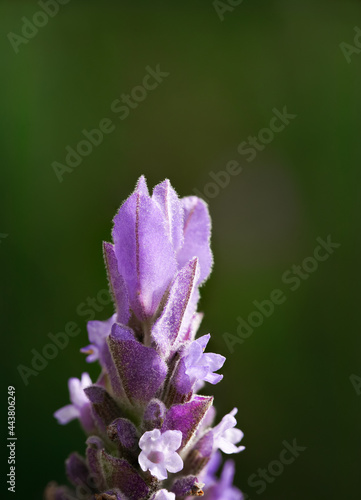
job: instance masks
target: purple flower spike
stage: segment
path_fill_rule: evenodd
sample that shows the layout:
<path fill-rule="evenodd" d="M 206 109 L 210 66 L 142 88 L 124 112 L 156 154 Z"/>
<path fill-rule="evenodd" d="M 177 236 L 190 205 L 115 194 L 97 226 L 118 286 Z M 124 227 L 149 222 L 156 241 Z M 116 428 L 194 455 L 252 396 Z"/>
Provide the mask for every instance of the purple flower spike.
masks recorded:
<path fill-rule="evenodd" d="M 65 463 L 70 489 L 51 482 L 45 492 L 45 500 L 129 500 L 181 500 L 204 495 L 205 500 L 242 500 L 241 492 L 232 486 L 234 471 L 233 461 L 226 462 L 219 478 L 215 475 L 222 459 L 220 450 L 227 454 L 241 452 L 245 446 L 238 446 L 244 434 L 236 428 L 235 409 L 214 426 L 215 411 L 212 397 L 197 394 L 205 383 L 218 384 L 224 376 L 218 373 L 225 361 L 224 355 L 205 352 L 211 334 L 195 338 L 203 316 L 197 309 L 200 296 L 199 289 L 210 273 L 213 261 L 210 245 L 211 223 L 206 203 L 195 196 L 180 199 L 168 180 L 159 183 L 150 195 L 144 176 L 138 180 L 135 190 L 120 208 L 114 219 L 113 243 L 103 243 L 103 253 L 110 289 L 114 303 L 114 314 L 108 319 L 87 322 L 89 345 L 81 350 L 88 355 L 86 362 L 97 362 L 101 372 L 93 385 L 88 374 L 84 373 L 81 379 L 70 379 L 69 386 L 71 404 L 57 411 L 54 416 L 63 424 L 78 418 L 87 434 L 85 458 L 73 452 Z"/>
<path fill-rule="evenodd" d="M 183 469 L 183 461 L 176 451 L 179 449 L 182 441 L 182 433 L 178 430 L 169 430 L 163 433 L 158 428 L 152 431 L 148 431 L 144 433 L 139 442 L 141 450 L 138 460 L 143 471 L 149 470 L 153 476 L 160 480 L 166 479 L 168 476 L 167 471 L 174 473 Z"/>
<path fill-rule="evenodd" d="M 75 419 L 79 419 L 82 425 L 87 432 L 93 431 L 94 426 L 91 414 L 91 405 L 84 391 L 84 389 L 90 386 L 92 382 L 88 373 L 83 373 L 81 379 L 73 378 L 69 379 L 68 385 L 69 389 L 71 404 L 61 408 L 54 413 L 54 416 L 60 424 L 64 425 Z"/>

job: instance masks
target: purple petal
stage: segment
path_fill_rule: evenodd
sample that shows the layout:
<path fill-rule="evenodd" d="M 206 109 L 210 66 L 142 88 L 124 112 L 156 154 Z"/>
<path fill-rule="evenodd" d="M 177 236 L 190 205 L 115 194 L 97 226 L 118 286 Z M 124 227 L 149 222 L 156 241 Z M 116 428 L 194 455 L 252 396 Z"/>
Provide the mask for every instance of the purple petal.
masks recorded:
<path fill-rule="evenodd" d="M 136 448 L 138 441 L 137 434 L 137 430 L 133 423 L 129 420 L 124 418 L 117 418 L 108 426 L 107 431 L 108 435 L 111 440 L 120 444 L 122 448 L 131 449 Z"/>
<path fill-rule="evenodd" d="M 83 406 L 80 410 L 80 415 L 79 419 L 83 428 L 88 435 L 92 434 L 97 431 L 96 430 L 95 422 L 93 416 L 90 403 L 88 401 L 88 404 Z"/>
<path fill-rule="evenodd" d="M 111 331 L 112 337 L 121 341 L 125 341 L 129 340 L 132 341 L 136 341 L 133 330 L 130 328 L 126 326 L 118 324 L 114 324 Z"/>
<path fill-rule="evenodd" d="M 149 197 L 149 193 L 145 177 L 144 175 L 143 175 L 139 177 L 139 178 L 136 185 L 135 191 L 137 191 Z"/>
<path fill-rule="evenodd" d="M 222 457 L 221 453 L 217 450 L 212 456 L 207 466 L 206 470 L 204 474 L 202 474 L 202 479 L 207 485 L 208 486 L 212 484 L 217 480 L 216 476 L 215 476 L 222 462 Z"/>
<path fill-rule="evenodd" d="M 116 315 L 112 315 L 108 320 L 102 321 L 96 320 L 88 321 L 87 326 L 89 342 L 96 345 L 101 348 L 105 341 L 106 337 L 110 334 L 112 325 L 116 322 Z"/>
<path fill-rule="evenodd" d="M 151 449 L 152 445 L 154 442 L 159 440 L 161 436 L 161 431 L 158 429 L 153 429 L 153 430 L 145 432 L 141 437 L 139 441 L 139 445 L 142 450 L 148 451 Z"/>
<path fill-rule="evenodd" d="M 89 473 L 88 467 L 84 459 L 77 453 L 72 453 L 66 461 L 66 473 L 71 483 L 75 486 L 79 484 L 86 484 L 88 479 Z"/>
<path fill-rule="evenodd" d="M 182 199 L 184 210 L 184 244 L 177 254 L 177 259 L 179 267 L 183 267 L 189 260 L 196 256 L 199 259 L 200 271 L 199 283 L 205 282 L 210 273 L 213 262 L 213 258 L 210 247 L 211 222 L 207 206 L 205 202 L 199 198 L 192 196 Z"/>
<path fill-rule="evenodd" d="M 187 368 L 186 373 L 190 378 L 192 382 L 192 386 L 193 386 L 198 382 L 197 386 L 201 388 L 204 386 L 201 383 L 202 380 L 205 380 L 209 373 L 209 371 L 208 367 L 202 366 L 194 366 L 196 367 Z"/>
<path fill-rule="evenodd" d="M 180 359 L 170 380 L 165 398 L 165 402 L 168 407 L 173 404 L 180 403 L 187 401 L 191 398 L 194 385 L 194 381 L 191 380 L 189 376 L 185 373 L 187 369 L 184 358 Z"/>
<path fill-rule="evenodd" d="M 187 353 L 185 357 L 186 367 L 190 367 L 197 364 L 200 360 L 202 357 L 203 353 L 203 349 L 201 343 L 197 341 L 193 341 L 190 345 L 187 350 Z"/>
<path fill-rule="evenodd" d="M 221 475 L 221 482 L 223 486 L 227 487 L 232 485 L 235 473 L 235 465 L 233 460 L 227 460 L 224 465 L 223 468 Z"/>
<path fill-rule="evenodd" d="M 185 463 L 186 464 L 184 474 L 189 474 L 198 475 L 204 468 L 208 463 L 213 453 L 214 439 L 212 430 L 210 430 L 199 439 L 188 453 Z"/>
<path fill-rule="evenodd" d="M 78 408 L 82 406 L 87 404 L 87 399 L 84 393 L 84 389 L 92 384 L 91 378 L 88 373 L 83 373 L 80 380 L 74 377 L 70 378 L 68 382 L 68 386 L 70 395 L 70 399 L 73 404 Z"/>
<path fill-rule="evenodd" d="M 173 453 L 173 454 L 166 458 L 165 465 L 168 471 L 172 473 L 176 473 L 182 470 L 184 465 L 182 459 L 177 453 Z"/>
<path fill-rule="evenodd" d="M 211 484 L 205 483 L 211 487 L 206 488 L 205 497 L 208 500 L 216 500 L 220 499 L 235 500 L 243 500 L 243 496 L 240 490 L 232 485 L 233 481 L 234 475 L 235 470 L 233 461 L 228 460 L 224 465 L 220 480 L 218 481 L 213 478 Z M 206 482 L 207 477 L 203 478 Z"/>
<path fill-rule="evenodd" d="M 151 500 L 175 500 L 175 494 L 172 492 L 170 492 L 165 489 L 160 489 L 162 490 L 158 490 L 150 499 Z"/>
<path fill-rule="evenodd" d="M 163 402 L 157 399 L 152 399 L 149 403 L 144 413 L 143 420 L 143 427 L 144 431 L 149 431 L 156 428 L 160 429 L 163 423 L 166 411 L 166 408 Z"/>
<path fill-rule="evenodd" d="M 161 440 L 161 441 L 164 447 L 164 450 L 173 452 L 176 451 L 180 448 L 182 441 L 183 437 L 182 436 L 182 432 L 178 429 L 171 430 L 167 429 L 162 429 Z"/>
<path fill-rule="evenodd" d="M 219 374 L 212 373 L 208 373 L 204 378 L 205 381 L 211 383 L 212 385 L 216 385 L 217 384 L 223 379 L 223 375 Z"/>
<path fill-rule="evenodd" d="M 203 356 L 204 364 L 205 364 L 209 367 L 211 371 L 216 371 L 222 367 L 224 363 L 226 358 L 223 356 L 219 354 L 211 353 L 205 353 Z"/>
<path fill-rule="evenodd" d="M 92 385 L 84 390 L 89 400 L 92 404 L 93 413 L 98 426 L 101 431 L 105 432 L 108 425 L 121 414 L 121 411 L 117 404 L 114 400 L 104 388 L 96 385 Z"/>
<path fill-rule="evenodd" d="M 99 358 L 99 350 L 95 345 L 91 344 L 81 349 L 80 348 L 80 352 L 88 355 L 85 362 L 92 363 L 98 360 Z"/>
<path fill-rule="evenodd" d="M 79 410 L 73 405 L 71 404 L 61 408 L 54 413 L 54 416 L 61 425 L 64 425 L 77 418 L 79 418 L 80 414 Z"/>
<path fill-rule="evenodd" d="M 186 332 L 182 340 L 185 341 L 192 341 L 194 340 L 204 315 L 203 313 L 194 313 L 191 319 L 190 323 Z"/>
<path fill-rule="evenodd" d="M 194 341 L 193 341 L 185 351 L 183 358 L 186 366 L 185 374 L 189 376 L 192 384 L 198 380 L 198 382 L 202 380 L 215 384 L 219 382 L 223 377 L 222 375 L 211 373 L 214 371 L 222 367 L 225 361 L 225 357 L 218 354 L 210 353 L 205 353 L 203 352 L 209 340 L 210 335 L 206 335 Z"/>
<path fill-rule="evenodd" d="M 192 323 L 196 315 L 196 311 L 200 297 L 199 289 L 195 286 L 193 289 L 189 302 L 185 311 L 184 318 L 182 322 L 182 327 L 176 341 L 173 346 L 171 350 L 170 357 L 179 349 L 180 345 L 184 344 L 188 338 L 193 333 L 189 332 L 192 327 Z"/>
<path fill-rule="evenodd" d="M 216 436 L 222 435 L 223 433 L 229 429 L 234 428 L 237 423 L 237 419 L 233 416 L 238 412 L 237 408 L 234 408 L 230 413 L 225 415 L 219 423 L 214 429 L 214 432 Z"/>
<path fill-rule="evenodd" d="M 112 325 L 116 322 L 116 313 L 107 320 L 103 321 L 94 320 L 87 323 L 88 336 L 91 343 L 88 347 L 81 350 L 86 353 L 90 353 L 90 356 L 86 359 L 89 363 L 91 358 L 93 360 L 99 359 L 101 364 L 104 365 L 105 364 L 104 355 L 105 354 L 104 349 L 106 346 L 106 337 L 110 334 Z"/>
<path fill-rule="evenodd" d="M 95 436 L 91 436 L 86 440 L 87 447 L 86 454 L 88 467 L 92 478 L 95 483 L 95 487 L 100 491 L 105 489 L 106 485 L 104 477 L 100 460 L 100 454 L 102 449 L 104 449 L 104 443 L 100 438 Z"/>
<path fill-rule="evenodd" d="M 115 396 L 120 400 L 126 399 L 125 392 L 120 379 L 119 374 L 115 365 L 111 354 L 109 348 L 108 343 L 106 343 L 103 349 L 102 356 L 103 362 L 106 369 L 106 373 L 109 378 L 110 383 Z"/>
<path fill-rule="evenodd" d="M 117 322 L 124 324 L 127 324 L 130 316 L 129 301 L 128 294 L 125 282 L 123 278 L 119 273 L 118 268 L 118 264 L 115 253 L 114 247 L 111 243 L 103 242 L 103 248 L 104 258 L 107 270 L 109 284 L 112 291 L 117 313 Z"/>
<path fill-rule="evenodd" d="M 113 237 L 119 273 L 124 279 L 127 285 L 131 307 L 140 320 L 145 320 L 153 316 L 176 270 L 176 265 L 173 247 L 166 233 L 164 217 L 158 204 L 150 198 L 139 188 L 124 202 L 114 219 Z"/>
<path fill-rule="evenodd" d="M 127 497 L 136 499 L 137 498 L 141 499 L 147 496 L 149 492 L 149 489 L 134 467 L 131 466 L 126 460 L 117 458 L 110 455 L 103 450 L 101 452 L 100 459 L 105 476 L 106 483 L 108 488 L 119 488 Z"/>
<path fill-rule="evenodd" d="M 148 402 L 154 397 L 164 381 L 167 373 L 167 365 L 161 358 L 153 348 L 145 346 L 134 339 L 129 337 L 129 331 L 123 328 L 119 325 L 115 324 L 111 334 L 108 339 L 109 347 L 116 367 L 123 386 L 129 400 L 132 404 L 139 405 L 143 405 Z"/>
<path fill-rule="evenodd" d="M 174 189 L 172 187 L 169 180 L 167 178 L 166 180 L 154 187 L 152 198 L 158 203 L 164 215 L 167 234 L 175 250 L 179 249 L 183 243 L 183 207 L 182 203 Z"/>
<path fill-rule="evenodd" d="M 182 442 L 181 446 L 184 447 L 195 433 L 205 414 L 212 404 L 213 400 L 213 397 L 195 396 L 192 400 L 184 404 L 175 405 L 170 408 L 167 413 L 162 428 L 162 432 L 169 430 L 180 430 L 182 433 Z"/>
<path fill-rule="evenodd" d="M 182 268 L 177 274 L 173 284 L 172 284 L 166 304 L 162 313 L 152 329 L 152 337 L 160 350 L 164 355 L 168 353 L 171 347 L 176 341 L 182 330 L 183 326 L 188 326 L 186 315 L 188 305 L 199 274 L 197 259 L 193 259 Z"/>
<path fill-rule="evenodd" d="M 211 335 L 209 334 L 207 334 L 200 337 L 195 341 L 199 344 L 203 351 L 204 351 L 211 337 Z"/>
<path fill-rule="evenodd" d="M 214 421 L 216 413 L 216 409 L 215 409 L 214 405 L 212 405 L 207 412 L 200 425 L 197 430 L 197 438 L 201 437 L 205 432 L 207 430 L 211 427 Z"/>

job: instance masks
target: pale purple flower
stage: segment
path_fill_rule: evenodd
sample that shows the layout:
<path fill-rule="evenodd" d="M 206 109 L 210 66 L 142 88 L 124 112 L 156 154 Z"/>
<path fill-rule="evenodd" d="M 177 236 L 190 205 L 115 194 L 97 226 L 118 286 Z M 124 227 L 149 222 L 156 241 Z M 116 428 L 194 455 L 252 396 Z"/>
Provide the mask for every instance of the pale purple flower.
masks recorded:
<path fill-rule="evenodd" d="M 158 491 L 152 496 L 151 500 L 175 500 L 175 493 L 171 492 L 165 489 L 162 489 Z"/>
<path fill-rule="evenodd" d="M 179 472 L 183 467 L 183 461 L 176 451 L 180 448 L 182 440 L 182 432 L 178 430 L 169 430 L 163 433 L 158 429 L 145 432 L 139 442 L 139 446 L 142 450 L 138 458 L 139 463 L 143 471 L 149 470 L 153 476 L 160 480 L 166 479 L 168 476 L 167 471 L 174 473 Z"/>
<path fill-rule="evenodd" d="M 223 375 L 213 373 L 222 367 L 226 358 L 222 355 L 211 353 L 204 353 L 204 350 L 210 338 L 209 334 L 201 337 L 191 343 L 187 349 L 184 357 L 186 370 L 185 373 L 190 379 L 192 384 L 196 381 L 205 381 L 215 385 L 222 380 Z"/>
<path fill-rule="evenodd" d="M 61 408 L 54 413 L 54 416 L 60 424 L 64 425 L 75 419 L 79 419 L 86 431 L 89 431 L 93 429 L 93 423 L 91 415 L 91 406 L 89 400 L 83 390 L 93 384 L 88 373 L 83 373 L 80 380 L 76 378 L 70 378 L 68 382 L 69 391 L 71 404 Z"/>
<path fill-rule="evenodd" d="M 116 322 L 117 315 L 113 314 L 109 319 L 104 321 L 98 321 L 96 320 L 87 322 L 87 327 L 89 340 L 91 344 L 81 349 L 81 352 L 88 354 L 86 360 L 89 364 L 102 358 L 103 350 L 106 345 L 106 339 L 110 334 L 112 325 Z"/>
<path fill-rule="evenodd" d="M 215 442 L 215 446 L 225 453 L 228 454 L 238 453 L 244 450 L 246 446 L 236 446 L 237 443 L 241 441 L 244 435 L 242 431 L 236 428 L 235 427 L 237 422 L 234 416 L 237 412 L 237 408 L 234 408 L 229 414 L 225 415 L 219 424 L 213 429 L 213 433 Z"/>

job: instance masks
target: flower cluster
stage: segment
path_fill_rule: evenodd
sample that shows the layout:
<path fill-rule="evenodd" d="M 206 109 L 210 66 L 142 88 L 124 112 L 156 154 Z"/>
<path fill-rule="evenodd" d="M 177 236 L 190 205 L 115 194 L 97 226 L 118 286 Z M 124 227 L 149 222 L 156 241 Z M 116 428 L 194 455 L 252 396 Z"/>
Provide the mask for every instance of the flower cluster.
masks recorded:
<path fill-rule="evenodd" d="M 172 500 L 203 495 L 206 500 L 242 500 L 242 493 L 232 485 L 234 470 L 233 461 L 227 461 L 219 478 L 215 475 L 220 463 L 220 450 L 226 454 L 238 453 L 245 448 L 239 444 L 244 434 L 236 427 L 235 408 L 212 428 L 215 413 L 212 397 L 197 394 L 205 383 L 216 384 L 223 378 L 218 372 L 226 359 L 218 354 L 205 352 L 210 335 L 194 338 L 203 316 L 197 311 L 199 288 L 209 276 L 213 261 L 210 245 L 211 224 L 206 203 L 194 196 L 180 199 L 167 179 L 156 186 L 150 196 L 144 177 L 140 177 L 134 192 L 123 204 L 114 218 L 113 243 L 104 243 L 103 248 L 109 283 L 115 306 L 115 314 L 106 321 L 92 321 L 88 323 L 89 345 L 83 349 L 89 363 L 98 361 L 102 369 L 95 384 L 85 372 L 80 379 L 73 378 L 69 380 L 70 404 L 57 411 L 55 417 L 61 425 L 78 418 L 87 436 L 85 458 L 73 452 L 66 461 L 66 472 L 72 487 L 58 486 L 55 482 L 48 485 L 45 496 L 47 500 L 141 500 Z"/>

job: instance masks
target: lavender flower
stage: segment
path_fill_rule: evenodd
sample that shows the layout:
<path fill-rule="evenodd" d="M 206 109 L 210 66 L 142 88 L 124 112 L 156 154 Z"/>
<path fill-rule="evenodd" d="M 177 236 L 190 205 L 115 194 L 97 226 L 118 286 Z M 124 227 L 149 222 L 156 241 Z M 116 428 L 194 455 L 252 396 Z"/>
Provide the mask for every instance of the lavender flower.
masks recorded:
<path fill-rule="evenodd" d="M 66 424 L 75 419 L 79 419 L 84 428 L 87 432 L 91 432 L 94 428 L 91 412 L 91 405 L 84 391 L 84 389 L 92 385 L 91 379 L 88 373 L 83 373 L 81 379 L 74 378 L 70 378 L 68 384 L 71 404 L 61 408 L 53 414 L 60 424 Z"/>
<path fill-rule="evenodd" d="M 54 413 L 59 423 L 64 424 L 78 418 L 87 435 L 85 459 L 73 452 L 66 462 L 66 471 L 71 487 L 60 487 L 52 482 L 46 489 L 46 500 L 127 500 L 172 500 L 204 495 L 208 500 L 242 499 L 241 493 L 233 486 L 234 464 L 227 460 L 219 479 L 215 476 L 220 460 L 220 450 L 227 454 L 241 452 L 245 447 L 238 445 L 244 434 L 236 428 L 235 409 L 212 428 L 214 416 L 213 397 L 196 394 L 205 383 L 216 384 L 224 377 L 218 373 L 226 360 L 222 355 L 205 352 L 210 334 L 195 339 L 203 315 L 197 311 L 200 287 L 209 276 L 213 262 L 210 246 L 211 224 L 206 204 L 197 197 L 180 198 L 167 180 L 156 186 L 150 196 L 144 177 L 140 177 L 133 194 L 123 203 L 114 219 L 113 243 L 104 243 L 103 248 L 109 283 L 115 306 L 114 316 L 105 321 L 88 322 L 89 345 L 82 350 L 87 356 L 87 362 L 99 361 L 101 371 L 96 383 L 92 384 L 89 375 L 83 374 L 81 380 L 70 378 L 69 385 L 71 404 Z"/>
<path fill-rule="evenodd" d="M 178 430 L 168 430 L 163 433 L 158 429 L 145 432 L 140 439 L 139 446 L 142 450 L 138 458 L 139 463 L 143 471 L 149 470 L 158 480 L 168 479 L 167 471 L 174 473 L 181 471 L 183 468 L 183 460 L 176 451 L 180 448 L 182 440 L 182 432 Z"/>
<path fill-rule="evenodd" d="M 211 336 L 208 334 L 194 341 L 188 346 L 184 359 L 185 366 L 186 368 L 185 373 L 189 378 L 192 383 L 199 381 L 206 381 L 212 384 L 217 384 L 223 377 L 222 375 L 213 373 L 222 367 L 225 361 L 225 357 L 218 354 L 210 353 L 204 353 L 204 350 Z"/>
<path fill-rule="evenodd" d="M 237 422 L 234 416 L 238 411 L 235 407 L 228 415 L 224 416 L 222 420 L 213 430 L 216 446 L 222 451 L 227 454 L 238 453 L 246 448 L 243 446 L 236 447 L 236 443 L 242 440 L 243 436 L 243 432 L 241 430 L 234 428 Z"/>

